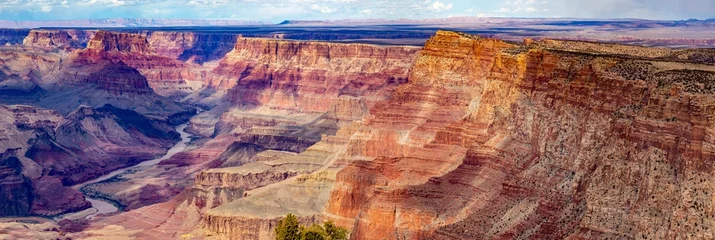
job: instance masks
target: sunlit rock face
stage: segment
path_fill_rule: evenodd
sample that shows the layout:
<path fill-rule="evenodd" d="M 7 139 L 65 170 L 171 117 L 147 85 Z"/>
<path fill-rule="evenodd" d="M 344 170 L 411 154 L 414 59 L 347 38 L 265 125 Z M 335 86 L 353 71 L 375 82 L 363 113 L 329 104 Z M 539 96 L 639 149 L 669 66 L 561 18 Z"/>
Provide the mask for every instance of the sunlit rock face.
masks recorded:
<path fill-rule="evenodd" d="M 708 65 L 657 60 L 655 56 L 622 57 L 580 45 L 571 47 L 534 45 L 517 46 L 491 39 L 485 39 L 449 32 L 440 32 L 427 43 L 416 62 L 407 84 L 400 86 L 390 101 L 372 111 L 362 131 L 355 135 L 348 148 L 349 154 L 364 156 L 371 160 L 354 162 L 339 173 L 326 208 L 326 216 L 354 229 L 351 236 L 356 239 L 372 239 L 390 236 L 401 239 L 426 239 L 565 238 L 712 238 L 713 210 L 711 111 L 715 100 L 706 82 L 714 76 L 715 69 Z M 629 51 L 637 48 L 618 46 Z"/>
<path fill-rule="evenodd" d="M 58 30 L 32 29 L 22 41 L 22 45 L 36 47 L 48 50 L 59 49 L 70 50 L 80 48 L 84 48 L 97 31 L 93 30 Z"/>
<path fill-rule="evenodd" d="M 218 216 L 206 217 L 205 212 L 245 197 L 248 191 L 260 189 L 318 170 L 348 141 L 343 136 L 336 140 L 330 135 L 335 135 L 341 125 L 347 125 L 367 114 L 375 102 L 388 98 L 398 85 L 407 81 L 406 77 L 419 48 L 409 47 L 387 47 L 371 45 L 321 43 L 239 38 L 235 47 L 220 63 L 207 83 L 207 87 L 224 93 L 224 102 L 219 106 L 198 116 L 191 121 L 192 130 L 213 138 L 202 145 L 161 162 L 159 168 L 179 167 L 171 170 L 171 174 L 152 175 L 153 181 L 184 189 L 164 203 L 143 207 L 140 198 L 120 196 L 124 199 L 131 199 L 132 206 L 141 208 L 103 220 L 102 224 L 128 226 L 142 231 L 135 236 L 159 236 L 163 234 L 179 235 L 194 230 L 190 228 L 181 229 L 177 226 L 214 226 L 209 219 L 221 219 L 227 223 L 236 221 Z M 252 216 L 244 219 L 245 224 L 232 227 L 222 225 L 221 229 L 248 237 L 271 236 L 277 217 L 272 215 L 268 220 Z M 311 184 L 307 189 L 299 185 L 295 191 L 287 191 L 282 194 L 299 194 L 304 191 L 320 190 L 321 200 L 309 206 L 311 212 L 320 213 L 327 199 L 334 174 L 327 176 L 300 178 Z M 142 179 L 122 183 L 137 189 L 152 189 L 153 184 L 144 184 Z M 307 222 L 318 221 L 320 215 L 301 217 Z M 238 230 L 242 226 L 255 223 L 262 224 L 253 228 Z M 241 95 L 262 96 L 263 100 L 252 100 Z M 178 176 L 185 176 L 192 181 L 172 181 Z M 269 84 L 265 87 L 246 87 L 253 84 Z M 280 97 L 295 94 L 295 99 Z M 142 190 L 129 195 L 141 195 Z M 273 95 L 277 101 L 268 100 Z M 250 57 L 243 52 L 251 52 Z M 250 231 L 260 229 L 260 233 Z"/>
<path fill-rule="evenodd" d="M 92 187 L 126 206 L 126 212 L 101 217 L 72 237 L 199 238 L 272 239 L 275 223 L 288 213 L 296 214 L 304 224 L 332 220 L 351 231 L 351 239 L 615 239 L 622 238 L 677 239 L 711 239 L 713 223 L 712 113 L 715 109 L 713 52 L 708 50 L 674 50 L 559 40 L 525 41 L 524 45 L 445 31 L 438 32 L 423 48 L 245 38 L 233 35 L 162 32 L 118 33 L 97 31 L 86 49 L 73 50 L 61 65 L 60 58 L 34 58 L 32 65 L 38 71 L 22 73 L 20 59 L 33 59 L 29 53 L 8 50 L 1 60 L 9 63 L 3 79 L 33 79 L 45 72 L 76 88 L 88 84 L 101 91 L 99 96 L 142 100 L 135 110 L 145 115 L 162 111 L 143 120 L 151 124 L 127 125 L 121 119 L 134 119 L 132 112 L 92 107 L 73 108 L 65 117 L 52 111 L 27 119 L 4 118 L 13 140 L 0 141 L 7 150 L 33 139 L 29 156 L 21 149 L 16 158 L 0 163 L 0 183 L 8 189 L 0 194 L 45 196 L 40 203 L 60 201 L 49 196 L 80 194 L 45 192 L 21 187 L 50 176 L 45 186 L 67 185 L 89 179 L 109 169 L 122 167 L 125 159 L 157 156 L 177 139 L 165 120 L 168 114 L 182 114 L 181 108 L 157 103 L 158 95 L 187 97 L 182 100 L 212 108 L 191 119 L 188 130 L 200 137 L 186 150 L 153 166 L 123 175 L 121 180 Z M 9 211 L 28 212 L 56 206 L 36 207 L 20 201 L 0 205 Z M 181 81 L 201 82 L 202 90 L 182 89 Z M 66 201 L 61 209 L 81 208 L 84 201 Z M 13 106 L 5 112 L 43 111 Z M 91 163 L 81 162 L 71 154 L 80 154 Z"/>
<path fill-rule="evenodd" d="M 343 118 L 359 119 L 364 114 L 362 111 L 372 106 L 377 101 L 386 99 L 396 86 L 407 81 L 407 74 L 418 48 L 409 47 L 387 47 L 359 44 L 345 44 L 246 38 L 239 38 L 235 46 L 213 71 L 214 75 L 204 84 L 220 91 L 227 91 L 227 98 L 234 103 L 244 105 L 264 106 L 277 109 L 306 112 L 325 112 L 333 110 Z"/>

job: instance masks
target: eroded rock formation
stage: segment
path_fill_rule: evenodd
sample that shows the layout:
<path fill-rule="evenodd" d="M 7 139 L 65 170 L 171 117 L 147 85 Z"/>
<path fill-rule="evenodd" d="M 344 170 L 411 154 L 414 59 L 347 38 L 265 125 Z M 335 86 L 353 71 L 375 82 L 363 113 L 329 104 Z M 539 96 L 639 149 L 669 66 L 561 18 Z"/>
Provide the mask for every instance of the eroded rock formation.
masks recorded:
<path fill-rule="evenodd" d="M 61 71 L 77 71 L 76 85 L 91 84 L 112 95 L 151 96 L 165 80 L 190 79 L 204 83 L 201 91 L 189 90 L 187 101 L 213 108 L 192 119 L 189 129 L 200 137 L 186 150 L 152 167 L 122 175 L 118 181 L 93 186 L 94 190 L 119 200 L 129 211 L 111 216 L 101 216 L 75 237 L 198 238 L 213 236 L 242 239 L 271 239 L 276 221 L 291 212 L 307 223 L 331 220 L 351 230 L 351 239 L 582 239 L 646 238 L 653 239 L 713 239 L 712 112 L 715 108 L 713 52 L 708 50 L 676 50 L 558 40 L 529 41 L 519 44 L 441 30 L 421 48 L 243 38 L 228 34 L 203 35 L 186 32 L 116 33 L 99 31 L 85 49 L 75 51 Z M 16 125 L 4 134 L 23 141 L 0 141 L 9 150 L 14 142 L 31 142 L 30 151 L 0 165 L 0 183 L 10 186 L 7 194 L 24 195 L 23 184 L 50 176 L 59 185 L 79 182 L 133 159 L 160 152 L 176 140 L 165 121 L 110 107 L 105 109 L 82 108 L 64 118 L 57 113 L 35 114 L 27 120 L 17 113 L 4 120 Z M 6 79 L 35 75 L 18 73 L 18 63 L 2 70 Z M 1 206 L 22 211 L 35 207 L 21 202 Z M 72 157 L 83 156 L 102 167 L 89 166 Z M 119 156 L 127 159 L 101 160 L 92 156 Z M 15 106 L 6 111 L 41 111 Z M 236 41 L 229 53 L 224 38 Z M 224 52 L 228 52 L 220 61 L 209 63 Z M 141 113 L 151 113 L 153 108 L 145 107 Z M 39 73 L 56 71 L 48 67 Z"/>
<path fill-rule="evenodd" d="M 88 41 L 93 38 L 93 36 L 96 31 L 88 30 L 43 30 L 35 29 L 30 31 L 21 43 L 26 46 L 33 46 L 49 50 L 56 49 L 63 49 L 70 50 L 74 48 L 84 48 Z"/>
<path fill-rule="evenodd" d="M 95 178 L 116 169 L 138 163 L 162 154 L 178 140 L 178 134 L 165 122 L 149 119 L 133 111 L 119 109 L 109 106 L 96 109 L 83 107 L 65 117 L 54 111 L 19 105 L 8 106 L 2 105 L 0 123 L 3 127 L 0 136 L 0 150 L 4 151 L 2 163 L 3 195 L 9 199 L 3 207 L 2 215 L 26 215 L 30 214 L 51 216 L 67 212 L 82 210 L 90 206 L 82 194 L 69 187 L 75 184 Z"/>
<path fill-rule="evenodd" d="M 449 32 L 440 32 L 428 42 L 417 60 L 408 84 L 400 87 L 390 103 L 373 111 L 365 126 L 372 136 L 355 143 L 352 154 L 366 156 L 372 160 L 354 162 L 339 173 L 326 212 L 346 226 L 353 226 L 353 239 L 370 239 L 386 236 L 402 239 L 589 238 L 712 238 L 712 176 L 708 113 L 714 99 L 696 79 L 708 79 L 715 69 L 708 65 L 672 62 L 639 56 L 628 58 L 605 54 L 584 54 L 574 48 L 548 49 L 530 45 L 522 46 Z M 618 70 L 635 64 L 649 66 L 642 77 L 629 77 L 632 72 Z M 701 69 L 694 74 L 689 68 Z"/>

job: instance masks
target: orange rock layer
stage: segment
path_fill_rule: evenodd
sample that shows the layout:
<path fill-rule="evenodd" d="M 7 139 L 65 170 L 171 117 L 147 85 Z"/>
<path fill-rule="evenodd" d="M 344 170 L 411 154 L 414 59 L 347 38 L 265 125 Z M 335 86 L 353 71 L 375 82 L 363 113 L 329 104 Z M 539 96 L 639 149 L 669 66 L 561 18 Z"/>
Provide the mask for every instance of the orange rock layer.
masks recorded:
<path fill-rule="evenodd" d="M 537 45 L 513 45 L 497 40 L 441 31 L 429 41 L 416 61 L 407 83 L 398 87 L 390 101 L 375 107 L 347 148 L 349 156 L 359 156 L 373 160 L 353 162 L 339 173 L 325 215 L 352 230 L 352 239 L 464 239 L 537 239 L 588 238 L 709 239 L 714 237 L 715 214 L 713 206 L 713 161 L 715 152 L 712 113 L 715 108 L 715 98 L 702 79 L 711 79 L 715 71 L 712 66 L 689 63 L 675 63 L 644 56 L 627 58 L 599 53 L 583 54 L 568 48 L 546 49 Z M 634 70 L 643 72 L 642 76 L 633 74 Z"/>
<path fill-rule="evenodd" d="M 228 97 L 232 102 L 243 105 L 264 106 L 272 108 L 311 113 L 340 109 L 337 113 L 343 118 L 359 118 L 377 101 L 383 100 L 400 84 L 406 82 L 408 72 L 418 48 L 408 47 L 387 47 L 359 44 L 346 44 L 243 38 L 239 38 L 233 50 L 227 54 L 218 67 L 213 70 L 213 76 L 205 82 L 205 86 L 228 92 Z"/>

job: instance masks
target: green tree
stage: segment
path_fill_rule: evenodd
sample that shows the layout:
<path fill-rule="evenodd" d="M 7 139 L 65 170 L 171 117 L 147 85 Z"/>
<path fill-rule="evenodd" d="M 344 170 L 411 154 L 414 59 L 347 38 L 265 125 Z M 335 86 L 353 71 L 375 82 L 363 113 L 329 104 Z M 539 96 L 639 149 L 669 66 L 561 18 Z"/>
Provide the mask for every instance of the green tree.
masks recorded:
<path fill-rule="evenodd" d="M 326 233 L 330 238 L 332 240 L 347 240 L 348 238 L 347 229 L 336 226 L 332 221 L 328 221 L 324 223 L 324 228 Z"/>
<path fill-rule="evenodd" d="M 298 220 L 296 216 L 292 214 L 288 214 L 286 217 L 279 221 L 279 222 L 275 229 L 276 236 L 276 240 L 301 240 L 301 231 Z"/>
<path fill-rule="evenodd" d="M 300 226 L 298 219 L 294 214 L 288 214 L 285 218 L 281 219 L 275 229 L 276 236 L 276 240 L 348 240 L 348 233 L 347 229 L 337 226 L 331 220 L 322 224 L 324 225 L 314 224 L 309 227 Z"/>
<path fill-rule="evenodd" d="M 302 235 L 301 240 L 330 240 L 325 230 L 322 226 L 315 224 L 313 224 L 313 225 L 307 228 L 302 229 L 301 234 Z"/>

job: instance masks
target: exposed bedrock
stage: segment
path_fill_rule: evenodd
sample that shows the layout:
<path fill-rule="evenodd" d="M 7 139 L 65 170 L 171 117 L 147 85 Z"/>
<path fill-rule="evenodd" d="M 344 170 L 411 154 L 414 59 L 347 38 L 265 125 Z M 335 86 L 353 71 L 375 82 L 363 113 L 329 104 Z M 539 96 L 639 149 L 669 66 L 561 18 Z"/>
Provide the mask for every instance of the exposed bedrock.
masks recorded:
<path fill-rule="evenodd" d="M 71 57 L 81 71 L 85 71 L 80 67 L 89 66 L 108 61 L 113 63 L 122 62 L 131 67 L 136 69 L 146 78 L 148 83 L 154 91 L 161 95 L 169 97 L 181 97 L 194 91 L 200 87 L 209 70 L 199 65 L 178 60 L 174 56 L 162 54 L 161 48 L 150 44 L 159 44 L 157 39 L 150 43 L 144 35 L 122 32 L 98 31 L 88 44 L 86 49 L 77 52 Z"/>
<path fill-rule="evenodd" d="M 59 112 L 29 106 L 15 105 L 9 106 L 1 105 L 0 110 L 1 115 L 0 122 L 0 150 L 7 151 L 3 158 L 8 168 L 3 168 L 3 178 L 8 185 L 6 189 L 13 193 L 8 204 L 19 202 L 1 211 L 0 215 L 44 215 L 49 216 L 81 210 L 91 207 L 82 194 L 68 186 L 92 179 L 112 171 L 150 159 L 162 154 L 179 140 L 179 136 L 167 122 L 150 119 L 131 110 L 119 109 L 109 105 L 97 109 L 82 107 L 66 116 L 62 116 Z M 29 210 L 17 207 L 24 205 L 30 206 Z M 25 193 L 30 197 L 21 197 Z"/>
<path fill-rule="evenodd" d="M 427 44 L 415 64 L 408 83 L 399 87 L 390 102 L 374 109 L 359 134 L 348 147 L 349 154 L 372 160 L 354 162 L 339 173 L 326 208 L 326 216 L 352 229 L 352 238 L 431 239 L 573 238 L 712 238 L 713 209 L 711 112 L 715 105 L 712 93 L 702 91 L 698 79 L 707 78 L 715 69 L 709 65 L 669 62 L 639 55 L 624 58 L 604 53 L 581 54 L 578 49 L 567 47 L 543 49 L 539 44 L 522 46 L 450 32 L 439 32 Z M 699 69 L 697 78 L 682 77 L 683 69 Z M 630 67 L 644 73 L 643 77 L 633 77 Z"/>
<path fill-rule="evenodd" d="M 37 47 L 47 50 L 60 49 L 69 50 L 87 47 L 86 46 L 91 38 L 92 39 L 96 31 L 92 30 L 60 30 L 38 29 L 33 29 L 27 34 L 22 43 L 23 45 Z"/>
<path fill-rule="evenodd" d="M 411 47 L 388 47 L 359 44 L 344 44 L 244 38 L 239 38 L 235 46 L 212 72 L 212 76 L 206 80 L 205 85 L 220 91 L 227 91 L 227 97 L 231 102 L 244 106 L 263 106 L 271 108 L 312 113 L 324 113 L 343 106 L 349 106 L 355 110 L 350 111 L 344 108 L 339 111 L 333 111 L 342 119 L 360 119 L 375 102 L 386 99 L 396 86 L 407 81 L 407 74 L 414 57 L 419 49 Z"/>

